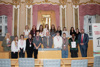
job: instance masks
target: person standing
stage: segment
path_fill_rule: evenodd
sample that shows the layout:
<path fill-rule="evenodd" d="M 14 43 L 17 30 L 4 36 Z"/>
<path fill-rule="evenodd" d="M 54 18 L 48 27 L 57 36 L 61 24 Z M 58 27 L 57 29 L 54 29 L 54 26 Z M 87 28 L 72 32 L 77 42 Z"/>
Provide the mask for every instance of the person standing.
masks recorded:
<path fill-rule="evenodd" d="M 68 38 L 66 37 L 66 33 L 63 33 L 63 38 L 62 51 L 62 58 L 68 58 L 68 43 L 69 45 Z"/>
<path fill-rule="evenodd" d="M 22 35 L 24 34 L 20 35 L 20 40 L 18 40 L 18 48 L 19 56 L 20 58 L 24 58 L 25 56 L 25 54 L 26 42 L 24 39 L 24 35 Z"/>
<path fill-rule="evenodd" d="M 26 48 L 27 56 L 28 58 L 32 58 L 34 46 L 33 43 L 32 35 L 30 34 L 29 33 L 28 38 L 26 41 Z"/>
<path fill-rule="evenodd" d="M 80 33 L 78 27 L 76 30 L 76 36 L 75 34 L 77 41 L 78 39 L 78 37 Z"/>
<path fill-rule="evenodd" d="M 43 29 L 43 25 L 40 25 L 39 30 L 39 35 L 42 37 L 44 37 Z"/>
<path fill-rule="evenodd" d="M 53 25 L 52 23 L 50 31 L 50 34 L 53 38 L 56 34 L 56 31 L 54 23 Z"/>
<path fill-rule="evenodd" d="M 82 57 L 87 57 L 87 51 L 89 39 L 88 34 L 84 33 L 84 28 L 83 30 L 82 28 L 81 33 L 78 37 L 78 39 L 80 47 Z"/>
<path fill-rule="evenodd" d="M 69 39 L 69 42 L 71 55 L 72 58 L 78 57 L 78 41 L 75 37 L 75 34 L 73 32 L 72 36 L 73 37 Z"/>
<path fill-rule="evenodd" d="M 76 34 L 75 29 L 74 31 L 74 27 L 71 27 L 70 31 L 70 35 L 75 34 Z"/>
<path fill-rule="evenodd" d="M 62 38 L 60 35 L 59 30 L 58 32 L 57 30 L 56 35 L 54 38 L 54 48 L 61 48 L 62 50 L 62 43 L 63 45 Z"/>
<path fill-rule="evenodd" d="M 11 58 L 17 59 L 18 57 L 18 36 L 15 36 L 15 39 L 12 41 L 11 46 Z"/>
<path fill-rule="evenodd" d="M 46 24 L 44 30 L 43 28 L 43 32 L 44 36 L 46 36 L 46 32 L 49 32 L 49 26 L 50 25 Z"/>
<path fill-rule="evenodd" d="M 57 31 L 58 31 L 60 36 L 62 35 L 62 31 L 60 26 L 58 26 Z"/>
<path fill-rule="evenodd" d="M 9 33 L 6 33 L 6 35 L 2 43 L 3 51 L 11 51 L 11 41 L 12 41 Z"/>
<path fill-rule="evenodd" d="M 34 58 L 37 59 L 38 51 L 39 48 L 41 48 L 42 40 L 41 36 L 39 36 L 39 30 L 37 30 L 36 33 L 36 35 L 33 40 L 34 48 Z"/>
<path fill-rule="evenodd" d="M 25 29 L 23 33 L 25 38 L 28 38 L 28 36 L 30 32 L 28 25 L 27 26 L 26 24 Z"/>
<path fill-rule="evenodd" d="M 53 43 L 53 39 L 50 35 L 48 31 L 46 34 L 47 35 L 43 37 L 43 42 L 44 48 L 52 48 Z"/>
<path fill-rule="evenodd" d="M 64 32 L 65 33 L 67 38 L 71 37 L 68 32 L 66 28 L 67 27 L 64 27 L 62 33 L 62 37 Z"/>
<path fill-rule="evenodd" d="M 30 33 L 32 36 L 33 38 L 36 34 L 36 26 L 34 24 L 32 27 L 32 31 L 31 29 Z"/>

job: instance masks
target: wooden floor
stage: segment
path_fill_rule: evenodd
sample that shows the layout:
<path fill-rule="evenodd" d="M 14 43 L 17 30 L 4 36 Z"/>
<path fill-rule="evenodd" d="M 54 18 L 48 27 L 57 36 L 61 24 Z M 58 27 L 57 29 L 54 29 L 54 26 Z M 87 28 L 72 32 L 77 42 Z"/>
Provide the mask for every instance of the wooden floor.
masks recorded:
<path fill-rule="evenodd" d="M 94 59 L 93 57 L 89 57 L 85 58 L 80 57 L 78 58 L 71 58 L 61 59 L 61 67 L 71 67 L 71 61 L 73 60 L 77 60 L 88 59 L 88 65 L 89 67 L 93 67 Z M 35 67 L 43 67 L 43 59 L 35 59 Z M 18 63 L 18 59 L 11 59 L 11 67 L 19 67 Z"/>

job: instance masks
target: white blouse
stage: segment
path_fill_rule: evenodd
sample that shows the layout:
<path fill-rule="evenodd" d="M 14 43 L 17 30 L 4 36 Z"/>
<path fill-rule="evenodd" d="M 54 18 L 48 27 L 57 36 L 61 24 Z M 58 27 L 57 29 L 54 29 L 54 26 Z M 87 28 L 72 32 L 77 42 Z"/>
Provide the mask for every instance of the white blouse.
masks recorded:
<path fill-rule="evenodd" d="M 46 29 L 48 28 L 44 28 L 43 33 L 45 37 L 46 35 L 46 33 L 50 31 Z"/>
<path fill-rule="evenodd" d="M 69 31 L 62 31 L 62 37 L 64 32 L 65 34 L 66 32 L 66 37 L 70 37 L 69 38 L 71 37 L 69 33 L 67 32 Z"/>
<path fill-rule="evenodd" d="M 54 48 L 62 48 L 63 41 L 61 36 L 55 36 L 54 39 Z"/>
<path fill-rule="evenodd" d="M 45 33 L 41 32 L 38 34 L 42 37 L 45 35 L 43 34 Z"/>
<path fill-rule="evenodd" d="M 30 32 L 30 30 L 24 30 L 25 36 L 28 36 Z"/>
<path fill-rule="evenodd" d="M 24 49 L 25 52 L 26 46 L 26 41 L 24 40 L 19 40 L 18 43 L 18 50 L 19 50 L 21 49 L 19 48 Z"/>
<path fill-rule="evenodd" d="M 11 46 L 11 52 L 18 52 L 18 41 L 16 41 L 16 45 L 15 46 L 15 41 L 12 41 Z"/>

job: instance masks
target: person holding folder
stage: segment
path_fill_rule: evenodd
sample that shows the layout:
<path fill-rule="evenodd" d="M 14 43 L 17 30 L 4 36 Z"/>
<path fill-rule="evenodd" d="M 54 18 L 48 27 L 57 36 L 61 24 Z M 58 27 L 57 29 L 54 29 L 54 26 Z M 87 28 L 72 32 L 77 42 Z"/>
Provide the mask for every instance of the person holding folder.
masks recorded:
<path fill-rule="evenodd" d="M 72 58 L 78 57 L 78 41 L 75 37 L 75 34 L 73 32 L 72 36 L 73 37 L 69 39 L 69 42 L 71 55 Z"/>

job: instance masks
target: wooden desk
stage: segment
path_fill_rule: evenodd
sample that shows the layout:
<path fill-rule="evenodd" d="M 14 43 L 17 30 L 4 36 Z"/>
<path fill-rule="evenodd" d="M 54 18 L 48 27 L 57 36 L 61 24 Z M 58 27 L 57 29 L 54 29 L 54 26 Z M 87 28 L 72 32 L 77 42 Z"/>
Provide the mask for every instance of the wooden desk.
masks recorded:
<path fill-rule="evenodd" d="M 10 52 L 0 52 L 0 59 L 9 59 L 10 57 Z"/>
<path fill-rule="evenodd" d="M 74 60 L 78 60 L 87 59 L 88 61 L 88 66 L 89 66 L 93 67 L 94 59 L 94 57 L 88 57 L 84 58 L 81 57 L 77 58 L 66 58 L 62 59 L 61 57 L 61 67 L 71 67 L 71 61 Z M 35 67 L 43 67 L 43 59 L 35 59 Z M 15 59 L 12 60 L 11 58 L 11 67 L 19 67 L 18 63 L 18 59 L 13 60 Z M 15 65 L 14 66 L 14 64 L 15 64 Z"/>
<path fill-rule="evenodd" d="M 61 49 L 50 48 L 46 48 L 44 49 L 39 49 L 38 54 L 38 59 L 58 59 L 62 57 L 61 54 Z"/>

